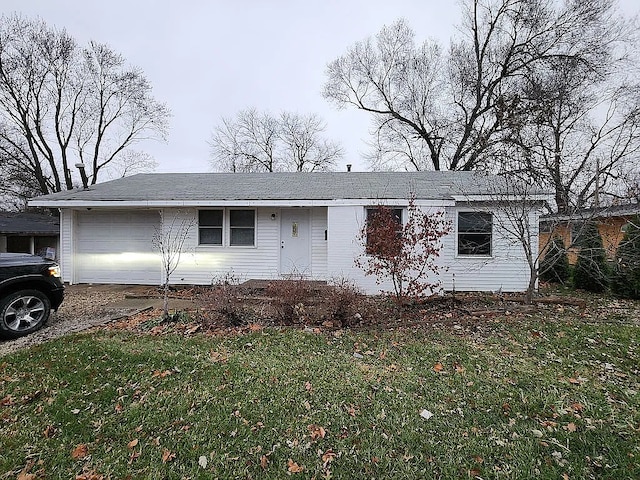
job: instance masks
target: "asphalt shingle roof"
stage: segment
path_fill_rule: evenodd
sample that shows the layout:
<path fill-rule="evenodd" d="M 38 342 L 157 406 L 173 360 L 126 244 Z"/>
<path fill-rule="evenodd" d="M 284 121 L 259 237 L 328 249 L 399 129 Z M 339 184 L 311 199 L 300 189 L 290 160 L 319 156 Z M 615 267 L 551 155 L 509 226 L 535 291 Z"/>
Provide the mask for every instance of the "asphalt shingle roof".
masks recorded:
<path fill-rule="evenodd" d="M 39 197 L 37 202 L 89 201 L 168 201 L 293 200 L 380 199 L 406 199 L 412 192 L 420 199 L 447 199 L 456 194 L 479 195 L 494 192 L 496 182 L 500 177 L 475 174 L 471 172 L 334 172 L 288 173 L 172 173 L 140 174 L 90 186 L 88 190 L 77 189 Z"/>
<path fill-rule="evenodd" d="M 0 212 L 0 233 L 4 234 L 27 235 L 38 235 L 51 236 L 58 235 L 59 231 L 59 219 L 55 217 L 46 215 L 9 212 Z"/>

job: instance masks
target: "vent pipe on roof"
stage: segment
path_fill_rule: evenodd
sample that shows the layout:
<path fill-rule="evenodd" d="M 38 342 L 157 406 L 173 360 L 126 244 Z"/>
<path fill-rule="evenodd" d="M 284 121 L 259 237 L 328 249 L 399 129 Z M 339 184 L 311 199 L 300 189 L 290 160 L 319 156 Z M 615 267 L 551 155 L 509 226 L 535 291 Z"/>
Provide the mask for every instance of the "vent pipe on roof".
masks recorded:
<path fill-rule="evenodd" d="M 347 171 L 347 172 L 351 172 L 352 164 L 348 164 L 346 165 Z"/>
<path fill-rule="evenodd" d="M 85 167 L 84 163 L 80 162 L 81 163 L 76 163 L 75 166 L 79 170 L 82 181 L 83 187 L 84 190 L 88 190 L 88 179 L 86 174 Z"/>

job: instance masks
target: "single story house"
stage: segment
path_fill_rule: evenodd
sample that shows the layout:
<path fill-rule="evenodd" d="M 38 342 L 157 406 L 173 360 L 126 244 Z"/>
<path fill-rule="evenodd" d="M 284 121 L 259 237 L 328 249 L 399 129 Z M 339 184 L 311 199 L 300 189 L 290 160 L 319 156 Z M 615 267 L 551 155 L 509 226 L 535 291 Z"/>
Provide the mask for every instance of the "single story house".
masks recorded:
<path fill-rule="evenodd" d="M 60 223 L 58 218 L 50 215 L 30 213 L 6 212 L 0 212 L 0 252 L 23 253 L 38 254 L 52 259 L 56 257 L 59 246 Z"/>
<path fill-rule="evenodd" d="M 595 222 L 602 240 L 606 255 L 609 260 L 614 259 L 619 245 L 623 238 L 629 221 L 635 216 L 640 214 L 640 204 L 628 204 L 580 209 L 570 213 L 545 215 L 540 217 L 539 247 L 542 252 L 554 237 L 560 237 L 567 248 L 569 263 L 575 266 L 579 249 L 579 237 L 585 222 L 590 221 Z"/>
<path fill-rule="evenodd" d="M 222 173 L 140 174 L 90 186 L 32 199 L 29 205 L 59 209 L 61 221 L 61 268 L 64 281 L 74 283 L 163 284 L 163 274 L 160 257 L 152 242 L 155 232 L 174 233 L 178 227 L 188 230 L 179 266 L 170 278 L 174 284 L 208 284 L 229 274 L 240 280 L 289 278 L 300 275 L 313 280 L 350 279 L 370 294 L 393 289 L 390 283 L 378 285 L 375 278 L 365 275 L 354 260 L 366 252 L 359 238 L 368 210 L 383 204 L 395 208 L 405 221 L 410 196 L 423 211 L 442 211 L 452 227 L 451 232 L 442 238 L 439 279 L 444 290 L 471 291 L 525 291 L 529 277 L 527 262 L 517 241 L 499 227 L 505 219 L 499 208 L 500 203 L 522 201 L 514 197 L 496 199 L 492 194 L 499 178 L 465 172 L 314 172 L 310 173 Z M 539 213 L 546 194 L 530 199 L 529 222 L 537 228 Z M 533 248 L 538 246 L 536 230 Z"/>

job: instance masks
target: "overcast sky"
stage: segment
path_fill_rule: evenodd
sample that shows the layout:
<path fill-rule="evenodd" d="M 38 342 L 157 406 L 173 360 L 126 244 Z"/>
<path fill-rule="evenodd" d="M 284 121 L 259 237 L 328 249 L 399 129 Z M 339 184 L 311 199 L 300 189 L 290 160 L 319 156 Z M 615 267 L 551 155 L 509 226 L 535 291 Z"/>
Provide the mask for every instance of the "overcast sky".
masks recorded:
<path fill-rule="evenodd" d="M 365 151 L 369 121 L 367 114 L 353 109 L 338 111 L 321 96 L 327 64 L 342 54 L 354 43 L 378 32 L 384 26 L 404 16 L 416 32 L 416 41 L 432 38 L 447 44 L 459 20 L 459 9 L 457 0 L 184 0 L 111 0 L 104 2 L 85 0 L 2 0 L 2 14 L 20 13 L 30 17 L 40 17 L 50 25 L 66 29 L 81 44 L 93 40 L 107 44 L 126 58 L 128 62 L 141 68 L 153 85 L 155 97 L 168 105 L 173 113 L 168 143 L 146 143 L 143 148 L 159 162 L 158 172 L 210 172 L 208 140 L 214 127 L 222 117 L 234 116 L 239 110 L 251 107 L 276 113 L 284 110 L 319 114 L 328 124 L 326 137 L 342 142 L 346 155 L 339 168 L 350 162 L 356 171 L 367 169 L 360 155 Z M 637 0 L 620 0 L 621 10 L 627 15 L 636 14 L 640 8 Z"/>

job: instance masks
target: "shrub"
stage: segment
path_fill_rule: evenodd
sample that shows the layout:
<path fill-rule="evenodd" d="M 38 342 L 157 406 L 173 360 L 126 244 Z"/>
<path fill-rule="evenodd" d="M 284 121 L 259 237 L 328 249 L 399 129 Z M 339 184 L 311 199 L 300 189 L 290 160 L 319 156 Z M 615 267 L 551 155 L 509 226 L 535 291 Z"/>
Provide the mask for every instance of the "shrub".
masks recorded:
<path fill-rule="evenodd" d="M 347 327 L 359 323 L 362 319 L 362 311 L 364 296 L 358 287 L 351 281 L 344 279 L 340 279 L 333 282 L 322 296 L 322 305 L 325 317 L 332 322 L 338 327 Z"/>
<path fill-rule="evenodd" d="M 640 217 L 636 216 L 628 223 L 626 232 L 618 249 L 616 255 L 616 261 L 612 277 L 611 286 L 613 293 L 617 296 L 624 298 L 640 299 Z"/>
<path fill-rule="evenodd" d="M 565 245 L 561 237 L 554 236 L 539 266 L 539 271 L 540 279 L 544 281 L 564 284 L 570 279 L 570 270 L 567 252 Z"/>
<path fill-rule="evenodd" d="M 285 325 L 291 325 L 297 323 L 304 323 L 307 318 L 307 312 L 313 292 L 312 281 L 301 279 L 292 280 L 276 280 L 270 283 L 266 290 L 267 295 L 271 298 L 271 304 L 276 322 Z"/>
<path fill-rule="evenodd" d="M 255 316 L 254 312 L 247 306 L 243 298 L 248 294 L 247 290 L 240 285 L 240 281 L 231 272 L 218 278 L 212 279 L 212 288 L 206 295 L 210 309 L 209 314 L 213 320 L 221 321 L 223 325 L 233 327 L 245 325 Z"/>
<path fill-rule="evenodd" d="M 606 289 L 608 282 L 608 267 L 601 237 L 594 222 L 589 221 L 584 224 L 580 237 L 578 257 L 574 272 L 574 286 L 578 288 L 593 292 L 601 292 Z"/>
<path fill-rule="evenodd" d="M 436 261 L 442 246 L 441 240 L 451 229 L 450 222 L 446 221 L 443 212 L 423 212 L 416 204 L 413 195 L 409 201 L 406 222 L 402 223 L 402 219 L 398 217 L 397 210 L 381 205 L 372 210 L 360 232 L 359 241 L 364 248 L 365 253 L 356 259 L 356 265 L 363 269 L 365 275 L 372 275 L 376 277 L 376 283 L 380 284 L 387 279 L 392 281 L 396 301 L 401 302 L 409 298 L 421 296 L 426 292 L 433 293 L 440 283 L 432 279 L 439 274 L 439 267 Z"/>

